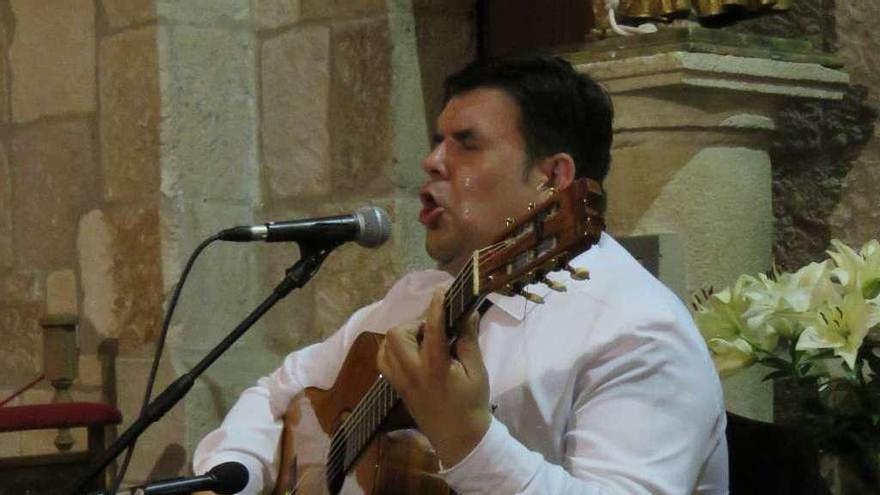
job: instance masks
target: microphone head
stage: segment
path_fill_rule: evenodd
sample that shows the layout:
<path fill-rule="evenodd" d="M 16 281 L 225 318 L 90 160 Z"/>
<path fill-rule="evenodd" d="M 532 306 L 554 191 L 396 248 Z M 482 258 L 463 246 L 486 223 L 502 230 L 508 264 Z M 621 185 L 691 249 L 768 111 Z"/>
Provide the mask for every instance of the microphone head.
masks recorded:
<path fill-rule="evenodd" d="M 209 470 L 207 474 L 212 476 L 216 481 L 216 485 L 212 486 L 212 491 L 221 495 L 231 495 L 241 492 L 246 486 L 249 480 L 249 474 L 246 468 L 241 462 L 230 461 L 218 465 Z"/>
<path fill-rule="evenodd" d="M 380 207 L 372 206 L 363 206 L 357 210 L 354 214 L 360 225 L 360 231 L 356 240 L 357 243 L 365 247 L 376 247 L 387 241 L 391 235 L 391 226 L 389 217 L 386 211 Z"/>

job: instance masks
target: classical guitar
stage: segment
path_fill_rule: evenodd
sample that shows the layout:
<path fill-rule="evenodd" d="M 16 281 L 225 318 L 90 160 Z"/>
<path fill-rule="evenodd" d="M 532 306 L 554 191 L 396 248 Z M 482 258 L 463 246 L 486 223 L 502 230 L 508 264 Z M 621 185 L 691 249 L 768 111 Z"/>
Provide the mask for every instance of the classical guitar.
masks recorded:
<path fill-rule="evenodd" d="M 424 437 L 406 430 L 414 426 L 396 392 L 377 370 L 376 355 L 383 336 L 376 333 L 363 333 L 354 342 L 331 389 L 307 388 L 292 400 L 284 417 L 279 475 L 275 489 L 275 495 L 358 493 L 381 494 L 447 494 L 452 492 L 435 474 L 439 465 Z M 506 227 L 492 244 L 475 252 L 445 294 L 444 303 L 447 336 L 452 340 L 457 337 L 460 325 L 483 301 L 489 293 L 520 294 L 535 302 L 542 302 L 539 297 L 522 290 L 529 283 L 545 283 L 555 290 L 565 290 L 564 286 L 545 277 L 551 271 L 568 269 L 575 278 L 584 279 L 588 273 L 568 267 L 568 261 L 597 242 L 604 226 L 602 215 L 604 197 L 599 184 L 589 179 L 579 179 L 563 191 L 549 190 L 548 198 L 538 205 L 531 204 L 520 219 L 508 219 Z"/>

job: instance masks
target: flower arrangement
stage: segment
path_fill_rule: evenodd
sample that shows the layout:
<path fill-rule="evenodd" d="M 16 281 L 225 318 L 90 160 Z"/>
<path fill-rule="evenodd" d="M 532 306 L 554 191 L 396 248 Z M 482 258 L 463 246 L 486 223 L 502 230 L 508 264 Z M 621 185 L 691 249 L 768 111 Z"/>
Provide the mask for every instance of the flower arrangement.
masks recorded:
<path fill-rule="evenodd" d="M 694 298 L 695 320 L 707 344 L 719 373 L 724 376 L 758 363 L 771 369 L 764 379 L 785 379 L 796 386 L 811 385 L 817 390 L 816 399 L 803 406 L 809 419 L 808 427 L 822 450 L 840 453 L 858 452 L 861 458 L 869 457 L 876 468 L 880 446 L 880 378 L 880 356 L 876 353 L 880 346 L 880 242 L 872 240 L 856 251 L 837 240 L 832 240 L 827 260 L 811 263 L 792 273 L 774 271 L 771 275 L 741 276 L 732 287 L 717 293 L 706 291 Z"/>

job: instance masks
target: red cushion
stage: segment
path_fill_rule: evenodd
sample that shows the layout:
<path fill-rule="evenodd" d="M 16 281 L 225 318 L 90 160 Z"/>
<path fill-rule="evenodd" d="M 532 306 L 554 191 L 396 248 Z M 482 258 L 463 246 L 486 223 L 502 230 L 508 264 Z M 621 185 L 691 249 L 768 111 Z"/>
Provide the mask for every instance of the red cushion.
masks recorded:
<path fill-rule="evenodd" d="M 69 427 L 92 426 L 121 423 L 122 417 L 118 409 L 108 404 L 84 402 L 71 402 L 69 403 L 60 403 L 4 407 L 0 407 L 0 432 Z"/>

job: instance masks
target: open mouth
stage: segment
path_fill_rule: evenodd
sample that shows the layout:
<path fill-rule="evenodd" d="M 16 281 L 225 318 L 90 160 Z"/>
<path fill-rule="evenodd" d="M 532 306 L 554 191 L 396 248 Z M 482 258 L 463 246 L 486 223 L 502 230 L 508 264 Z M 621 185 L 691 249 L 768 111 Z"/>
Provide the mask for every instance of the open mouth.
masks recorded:
<path fill-rule="evenodd" d="M 437 222 L 444 209 L 436 200 L 433 195 L 426 191 L 422 191 L 420 198 L 422 204 L 422 208 L 419 215 L 419 222 L 428 227 L 433 227 Z"/>

